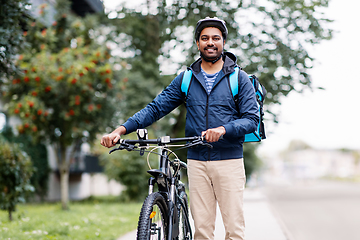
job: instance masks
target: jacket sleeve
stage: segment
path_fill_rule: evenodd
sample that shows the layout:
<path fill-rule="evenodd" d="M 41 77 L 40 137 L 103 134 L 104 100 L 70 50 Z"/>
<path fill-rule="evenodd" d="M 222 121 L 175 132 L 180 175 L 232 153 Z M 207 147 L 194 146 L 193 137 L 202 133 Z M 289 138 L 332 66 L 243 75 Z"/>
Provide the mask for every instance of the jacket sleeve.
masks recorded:
<path fill-rule="evenodd" d="M 245 134 L 251 133 L 255 131 L 257 126 L 259 122 L 259 114 L 258 105 L 256 99 L 255 91 L 250 81 L 248 75 L 244 71 L 240 71 L 239 80 L 238 107 L 237 105 L 238 110 L 239 118 L 224 125 L 226 132 L 225 137 L 229 137 L 233 138 L 234 137 L 245 136 Z"/>
<path fill-rule="evenodd" d="M 145 128 L 166 115 L 180 105 L 183 101 L 183 96 L 180 87 L 182 79 L 182 74 L 179 74 L 170 84 L 170 85 L 163 90 L 155 99 L 144 108 L 136 113 L 126 121 L 123 125 L 127 129 L 127 134 L 137 130 L 141 128 Z"/>

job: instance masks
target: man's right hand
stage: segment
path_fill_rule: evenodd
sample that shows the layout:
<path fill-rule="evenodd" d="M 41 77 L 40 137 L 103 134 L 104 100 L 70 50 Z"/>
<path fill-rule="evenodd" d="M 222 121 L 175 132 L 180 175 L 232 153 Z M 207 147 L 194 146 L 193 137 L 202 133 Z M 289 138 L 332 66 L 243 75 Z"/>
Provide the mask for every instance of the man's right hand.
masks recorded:
<path fill-rule="evenodd" d="M 112 133 L 104 135 L 102 138 L 100 143 L 105 147 L 111 148 L 111 147 L 115 146 L 117 142 L 121 139 L 121 135 L 125 134 L 126 133 L 126 129 L 124 126 L 120 126 L 120 127 L 113 131 Z"/>

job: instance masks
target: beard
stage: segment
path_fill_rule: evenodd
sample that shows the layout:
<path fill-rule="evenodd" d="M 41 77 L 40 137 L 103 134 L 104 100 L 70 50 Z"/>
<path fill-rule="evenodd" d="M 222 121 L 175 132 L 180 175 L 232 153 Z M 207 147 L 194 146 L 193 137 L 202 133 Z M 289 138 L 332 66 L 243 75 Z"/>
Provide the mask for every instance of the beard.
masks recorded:
<path fill-rule="evenodd" d="M 217 47 L 206 47 L 202 50 L 200 50 L 200 54 L 201 58 L 207 62 L 211 62 L 214 63 L 218 61 L 221 57 L 222 56 L 222 52 L 223 51 L 219 52 Z M 213 53 L 209 53 L 206 51 L 210 49 L 213 50 Z"/>
<path fill-rule="evenodd" d="M 200 50 L 201 55 L 205 57 L 206 59 L 213 60 L 217 59 L 220 55 L 221 57 L 222 52 L 218 52 L 218 48 L 216 47 L 206 47 L 202 50 Z M 210 53 L 206 50 L 212 50 L 212 52 Z"/>

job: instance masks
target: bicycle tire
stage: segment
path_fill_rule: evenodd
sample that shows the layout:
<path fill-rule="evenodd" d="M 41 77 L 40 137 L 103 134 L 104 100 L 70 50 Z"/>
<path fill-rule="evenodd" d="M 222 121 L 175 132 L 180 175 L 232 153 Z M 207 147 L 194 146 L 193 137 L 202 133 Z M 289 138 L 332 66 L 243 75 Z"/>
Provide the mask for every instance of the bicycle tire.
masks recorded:
<path fill-rule="evenodd" d="M 189 213 L 188 208 L 188 202 L 187 195 L 185 191 L 181 191 L 179 194 L 179 199 L 181 202 L 179 205 L 178 209 L 179 225 L 179 235 L 177 238 L 177 240 L 188 240 L 192 239 L 192 234 L 191 232 L 189 220 L 187 216 L 189 216 L 188 213 Z"/>
<path fill-rule="evenodd" d="M 141 209 L 138 223 L 137 236 L 137 240 L 149 240 L 153 239 L 159 240 L 163 240 L 167 239 L 167 226 L 168 210 L 166 202 L 163 196 L 160 193 L 156 192 L 149 195 L 145 200 Z"/>

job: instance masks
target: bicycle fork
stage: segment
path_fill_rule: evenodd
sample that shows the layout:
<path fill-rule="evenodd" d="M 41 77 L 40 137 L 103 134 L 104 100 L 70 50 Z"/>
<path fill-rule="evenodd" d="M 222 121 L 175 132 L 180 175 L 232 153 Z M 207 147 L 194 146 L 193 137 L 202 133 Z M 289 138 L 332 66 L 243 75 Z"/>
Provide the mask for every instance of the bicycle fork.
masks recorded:
<path fill-rule="evenodd" d="M 168 236 L 167 240 L 172 240 L 179 235 L 179 221 L 178 212 L 176 208 L 175 202 L 176 190 L 175 184 L 176 180 L 175 177 L 172 177 L 171 179 L 170 192 L 169 200 L 170 200 L 168 204 L 169 208 Z"/>

